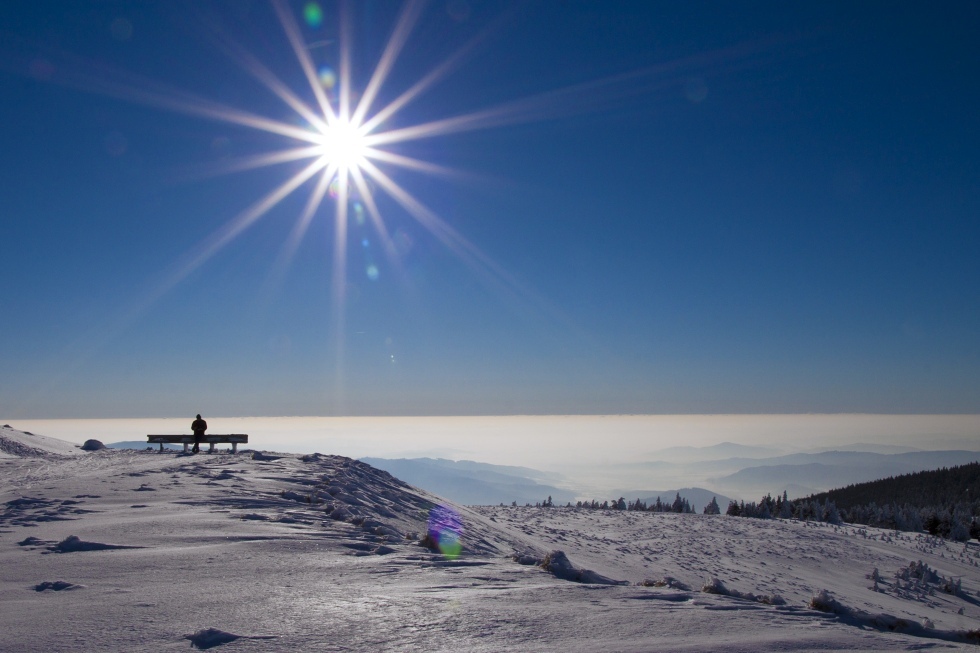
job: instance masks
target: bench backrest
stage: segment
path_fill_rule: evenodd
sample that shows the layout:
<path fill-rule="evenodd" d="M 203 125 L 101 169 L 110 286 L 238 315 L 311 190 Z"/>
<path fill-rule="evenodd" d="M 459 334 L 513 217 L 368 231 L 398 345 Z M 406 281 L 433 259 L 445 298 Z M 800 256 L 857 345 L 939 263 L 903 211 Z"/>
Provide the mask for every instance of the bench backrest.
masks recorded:
<path fill-rule="evenodd" d="M 202 436 L 202 442 L 231 443 L 248 443 L 248 434 L 211 434 Z M 160 435 L 148 434 L 148 442 L 153 443 L 171 443 L 178 444 L 186 442 L 193 443 L 195 439 L 195 435 Z"/>

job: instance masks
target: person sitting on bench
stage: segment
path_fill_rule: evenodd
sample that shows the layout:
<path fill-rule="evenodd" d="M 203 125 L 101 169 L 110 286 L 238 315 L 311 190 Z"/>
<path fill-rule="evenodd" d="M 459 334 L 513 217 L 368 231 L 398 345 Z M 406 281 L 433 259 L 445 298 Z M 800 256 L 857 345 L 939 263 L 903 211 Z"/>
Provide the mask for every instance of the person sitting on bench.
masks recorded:
<path fill-rule="evenodd" d="M 207 428 L 207 422 L 201 418 L 201 414 L 197 414 L 196 419 L 192 422 L 191 429 L 194 435 L 194 444 L 192 450 L 195 454 L 199 452 L 199 446 L 204 436 L 204 434 Z"/>

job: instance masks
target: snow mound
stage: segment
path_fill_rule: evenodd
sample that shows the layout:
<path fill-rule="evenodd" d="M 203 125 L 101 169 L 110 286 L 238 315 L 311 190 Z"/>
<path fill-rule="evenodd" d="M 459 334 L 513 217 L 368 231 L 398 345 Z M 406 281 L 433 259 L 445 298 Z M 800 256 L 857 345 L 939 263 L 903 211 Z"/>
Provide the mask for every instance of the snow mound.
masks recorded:
<path fill-rule="evenodd" d="M 39 592 L 50 591 L 67 591 L 81 589 L 85 587 L 84 585 L 79 585 L 64 581 L 45 581 L 34 586 L 35 591 Z"/>
<path fill-rule="evenodd" d="M 47 436 L 37 435 L 27 431 L 21 431 L 13 428 L 8 425 L 3 425 L 0 429 L 0 458 L 43 458 L 55 455 L 70 456 L 81 455 L 79 447 L 69 442 Z"/>
<path fill-rule="evenodd" d="M 185 635 L 185 639 L 189 639 L 193 646 L 199 649 L 207 649 L 231 642 L 241 638 L 241 636 L 230 633 L 213 628 L 206 628 L 189 635 Z"/>
<path fill-rule="evenodd" d="M 962 631 L 937 629 L 928 618 L 920 622 L 884 613 L 876 614 L 844 605 L 836 599 L 826 590 L 821 590 L 810 600 L 809 607 L 819 611 L 836 615 L 845 623 L 860 627 L 870 627 L 878 630 L 905 634 L 917 637 L 930 638 L 956 642 L 980 644 L 980 630 Z"/>
<path fill-rule="evenodd" d="M 586 569 L 576 569 L 564 552 L 560 550 L 553 550 L 541 561 L 540 566 L 560 579 L 589 584 L 622 585 L 629 584 L 625 581 L 619 581 L 611 579 Z"/>
<path fill-rule="evenodd" d="M 190 641 L 193 646 L 201 650 L 208 649 L 235 641 L 239 639 L 253 639 L 257 640 L 268 639 L 276 639 L 272 636 L 248 636 L 238 635 L 220 630 L 215 628 L 206 628 L 198 631 L 192 634 L 183 636 Z"/>
<path fill-rule="evenodd" d="M 81 540 L 78 536 L 71 535 L 48 549 L 53 552 L 62 553 L 96 551 L 105 550 L 124 549 L 141 548 L 143 547 L 107 544 L 96 542 L 89 542 Z"/>
<path fill-rule="evenodd" d="M 670 576 L 664 576 L 659 580 L 646 579 L 640 583 L 641 586 L 652 587 L 664 587 L 678 590 L 689 591 L 690 587 L 686 584 Z"/>
<path fill-rule="evenodd" d="M 704 593 L 726 596 L 771 605 L 783 605 L 787 602 L 777 594 L 771 594 L 757 595 L 728 588 L 720 579 L 713 577 L 703 585 L 701 591 Z"/>
<path fill-rule="evenodd" d="M 97 451 L 102 450 L 108 448 L 101 441 L 94 439 L 87 439 L 80 448 L 84 451 Z"/>

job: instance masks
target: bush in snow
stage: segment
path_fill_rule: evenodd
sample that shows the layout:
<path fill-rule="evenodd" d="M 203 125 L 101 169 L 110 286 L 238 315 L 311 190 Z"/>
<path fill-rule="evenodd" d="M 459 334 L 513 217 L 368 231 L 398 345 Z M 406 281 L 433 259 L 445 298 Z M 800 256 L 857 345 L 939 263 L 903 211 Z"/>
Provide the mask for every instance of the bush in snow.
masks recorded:
<path fill-rule="evenodd" d="M 825 588 L 812 597 L 809 603 L 810 608 L 823 612 L 838 614 L 846 614 L 846 608 L 835 599 Z"/>
<path fill-rule="evenodd" d="M 732 597 L 761 603 L 769 605 L 785 605 L 785 600 L 777 594 L 765 595 L 756 595 L 727 588 L 721 580 L 715 577 L 713 577 L 702 586 L 701 591 L 705 593 Z"/>
<path fill-rule="evenodd" d="M 649 587 L 667 587 L 671 589 L 675 589 L 687 591 L 691 588 L 684 583 L 670 576 L 665 576 L 658 580 L 654 581 L 649 579 L 642 581 L 641 585 Z"/>

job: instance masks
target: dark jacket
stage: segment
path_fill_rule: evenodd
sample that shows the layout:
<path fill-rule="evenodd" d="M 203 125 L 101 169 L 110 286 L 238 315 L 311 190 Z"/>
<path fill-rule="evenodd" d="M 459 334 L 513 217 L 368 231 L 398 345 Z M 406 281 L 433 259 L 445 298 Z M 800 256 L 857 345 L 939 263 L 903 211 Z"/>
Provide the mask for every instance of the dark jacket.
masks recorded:
<path fill-rule="evenodd" d="M 199 434 L 203 434 L 207 429 L 207 424 L 205 420 L 201 419 L 197 419 L 192 422 L 191 429 L 195 435 Z"/>

